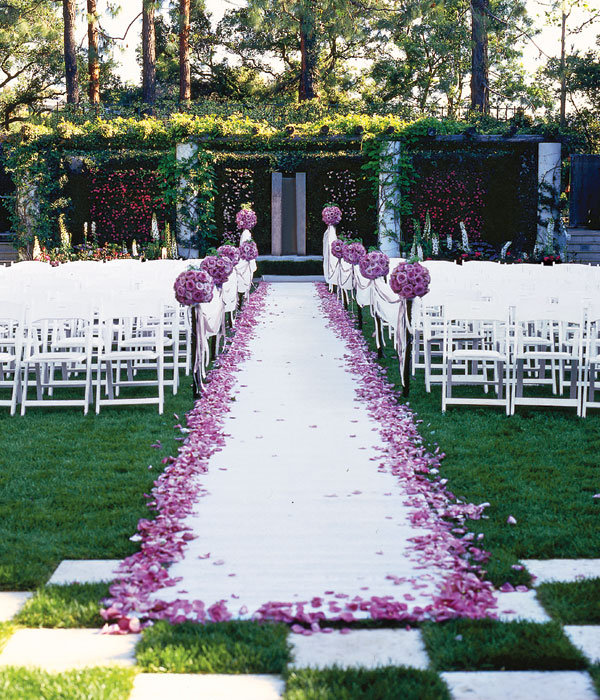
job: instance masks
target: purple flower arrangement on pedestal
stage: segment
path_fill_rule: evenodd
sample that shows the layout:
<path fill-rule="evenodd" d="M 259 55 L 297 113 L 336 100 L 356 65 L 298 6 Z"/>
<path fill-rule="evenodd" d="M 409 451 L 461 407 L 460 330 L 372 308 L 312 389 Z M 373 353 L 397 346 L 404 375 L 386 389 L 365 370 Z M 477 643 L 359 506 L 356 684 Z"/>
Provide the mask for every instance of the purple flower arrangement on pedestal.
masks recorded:
<path fill-rule="evenodd" d="M 322 211 L 322 218 L 324 223 L 328 226 L 337 226 L 341 220 L 342 216 L 342 213 L 340 209 L 337 205 L 329 205 L 324 207 Z"/>
<path fill-rule="evenodd" d="M 240 244 L 239 249 L 241 259 L 249 262 L 256 259 L 258 255 L 258 249 L 256 244 L 254 240 L 246 240 Z"/>
<path fill-rule="evenodd" d="M 353 265 L 359 264 L 360 260 L 367 255 L 365 247 L 360 242 L 356 242 L 343 243 L 342 248 L 342 256 L 345 261 Z"/>
<path fill-rule="evenodd" d="M 236 215 L 236 222 L 238 229 L 243 230 L 251 230 L 257 223 L 257 216 L 255 212 L 251 209 L 250 205 L 243 205 Z"/>
<path fill-rule="evenodd" d="M 240 250 L 233 245 L 226 244 L 221 246 L 217 250 L 218 256 L 229 258 L 234 266 L 239 262 L 240 258 Z"/>
<path fill-rule="evenodd" d="M 233 269 L 234 265 L 229 257 L 213 256 L 208 256 L 200 262 L 201 269 L 207 272 L 212 278 L 217 287 L 221 287 L 227 280 Z"/>
<path fill-rule="evenodd" d="M 180 274 L 175 281 L 174 288 L 176 298 L 181 304 L 188 305 L 192 305 L 200 303 L 207 303 L 212 300 L 214 291 L 214 280 L 205 270 L 191 269 Z"/>
<path fill-rule="evenodd" d="M 334 257 L 338 259 L 342 259 L 343 255 L 343 251 L 345 243 L 342 239 L 334 239 L 331 244 L 331 252 Z"/>
<path fill-rule="evenodd" d="M 429 271 L 417 262 L 414 263 L 402 262 L 394 269 L 390 276 L 390 285 L 393 291 L 403 298 L 409 300 L 423 296 L 429 292 L 429 286 L 431 279 Z"/>
<path fill-rule="evenodd" d="M 368 279 L 374 280 L 380 277 L 385 277 L 389 272 L 389 260 L 388 256 L 380 251 L 371 251 L 364 256 L 359 262 L 359 268 L 362 275 Z"/>

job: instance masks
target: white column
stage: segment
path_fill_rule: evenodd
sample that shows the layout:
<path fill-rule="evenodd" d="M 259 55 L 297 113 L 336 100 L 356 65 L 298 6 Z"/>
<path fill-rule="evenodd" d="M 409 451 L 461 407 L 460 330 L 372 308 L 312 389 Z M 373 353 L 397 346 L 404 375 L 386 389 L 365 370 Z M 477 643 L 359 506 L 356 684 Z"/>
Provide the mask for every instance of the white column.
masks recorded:
<path fill-rule="evenodd" d="M 380 249 L 390 257 L 399 257 L 399 243 L 401 239 L 401 219 L 399 210 L 401 195 L 397 180 L 400 167 L 401 145 L 400 141 L 388 141 L 382 145 L 380 161 L 378 212 L 378 240 Z"/>
<path fill-rule="evenodd" d="M 296 173 L 296 231 L 297 255 L 306 255 L 306 173 Z"/>
<path fill-rule="evenodd" d="M 561 143 L 539 143 L 538 148 L 538 212 L 537 245 L 544 245 L 548 222 L 551 218 L 557 220 L 559 213 L 559 200 L 561 188 Z M 556 221 L 555 232 L 558 232 L 558 223 Z"/>
<path fill-rule="evenodd" d="M 177 223 L 176 227 L 179 256 L 186 258 L 198 258 L 199 254 L 198 249 L 194 247 L 194 237 L 195 233 L 188 220 L 188 214 L 191 219 L 195 219 L 196 205 L 196 193 L 183 205 L 187 209 L 186 216 L 183 215 L 181 204 L 177 203 Z M 176 157 L 178 161 L 188 160 L 197 154 L 198 150 L 198 146 L 193 143 L 182 143 L 176 145 Z M 187 187 L 187 181 L 181 176 L 179 185 L 182 190 Z"/>
<path fill-rule="evenodd" d="M 281 172 L 273 172 L 271 179 L 272 186 L 271 201 L 271 221 L 272 225 L 271 238 L 271 256 L 282 256 L 282 202 L 283 176 Z"/>

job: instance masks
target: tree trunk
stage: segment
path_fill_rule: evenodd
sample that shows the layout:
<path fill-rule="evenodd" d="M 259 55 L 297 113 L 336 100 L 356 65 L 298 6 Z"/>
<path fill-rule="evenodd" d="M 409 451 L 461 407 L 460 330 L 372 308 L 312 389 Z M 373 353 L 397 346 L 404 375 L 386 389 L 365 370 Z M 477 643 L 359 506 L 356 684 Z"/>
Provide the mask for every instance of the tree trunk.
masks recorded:
<path fill-rule="evenodd" d="M 299 101 L 309 100 L 318 97 L 317 90 L 317 64 L 318 56 L 315 15 L 314 11 L 311 7 L 300 20 L 300 37 L 301 67 L 299 87 Z"/>
<path fill-rule="evenodd" d="M 566 101 L 567 97 L 566 74 L 566 29 L 568 16 L 566 12 L 566 8 L 564 0 L 562 4 L 561 23 L 561 42 L 560 65 L 560 126 L 563 127 L 566 125 Z"/>
<path fill-rule="evenodd" d="M 189 42 L 190 30 L 190 0 L 180 0 L 180 9 L 179 48 L 180 87 L 180 101 L 189 101 L 191 96 L 190 50 Z"/>
<path fill-rule="evenodd" d="M 87 0 L 88 26 L 88 47 L 89 99 L 91 104 L 96 105 L 100 104 L 100 74 L 99 51 L 98 35 L 97 6 L 96 0 Z"/>
<path fill-rule="evenodd" d="M 142 44 L 143 71 L 142 76 L 143 103 L 154 104 L 156 97 L 156 51 L 155 28 L 155 4 L 154 0 L 143 0 Z"/>
<path fill-rule="evenodd" d="M 79 102 L 79 92 L 75 33 L 76 11 L 76 0 L 63 0 L 64 38 L 64 51 L 65 71 L 67 98 L 67 103 L 74 104 Z"/>
<path fill-rule="evenodd" d="M 471 0 L 472 34 L 471 90 L 471 109 L 485 114 L 489 113 L 489 93 L 488 70 L 489 66 L 488 53 L 487 19 L 489 7 L 489 0 Z"/>

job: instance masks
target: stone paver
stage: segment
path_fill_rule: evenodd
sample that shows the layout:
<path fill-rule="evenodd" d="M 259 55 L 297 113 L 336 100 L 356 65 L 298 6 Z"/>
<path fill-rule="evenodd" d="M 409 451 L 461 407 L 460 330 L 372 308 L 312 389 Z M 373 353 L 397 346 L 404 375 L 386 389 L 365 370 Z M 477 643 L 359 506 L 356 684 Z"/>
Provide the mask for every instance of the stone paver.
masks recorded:
<path fill-rule="evenodd" d="M 134 652 L 135 646 L 141 635 L 102 635 L 99 630 L 89 629 L 18 629 L 10 638 L 0 656 L 0 666 L 14 665 L 36 667 L 52 672 L 59 672 L 71 669 L 105 665 L 134 666 L 136 662 Z"/>
<path fill-rule="evenodd" d="M 4 622 L 8 621 L 14 617 L 24 605 L 28 599 L 34 595 L 30 592 L 0 592 L 0 622 Z"/>
<path fill-rule="evenodd" d="M 517 672 L 499 671 L 497 672 L 448 672 L 440 674 L 450 688 L 453 700 L 597 700 L 592 681 L 586 672 L 556 671 L 521 671 Z"/>
<path fill-rule="evenodd" d="M 429 661 L 419 630 L 383 629 L 385 630 L 357 630 L 343 635 L 337 630 L 330 634 L 319 634 L 311 636 L 291 635 L 293 666 L 297 668 L 325 668 L 335 665 L 343 667 L 360 666 L 370 668 L 387 665 L 408 666 L 420 669 L 427 668 Z"/>
<path fill-rule="evenodd" d="M 535 560 L 522 560 L 521 562 L 531 574 L 537 577 L 535 585 L 552 581 L 561 582 L 574 582 L 586 578 L 596 578 L 600 577 L 600 559 L 565 559 Z"/>
<path fill-rule="evenodd" d="M 586 625 L 578 626 L 568 625 L 563 627 L 565 632 L 575 646 L 579 648 L 592 663 L 600 663 L 600 626 L 596 625 Z"/>
<path fill-rule="evenodd" d="M 136 676 L 130 700 L 165 700 L 170 699 L 185 700 L 276 700 L 281 697 L 285 685 L 283 680 L 277 676 L 261 675 L 211 675 L 189 674 L 151 674 L 143 673 Z"/>
<path fill-rule="evenodd" d="M 502 621 L 507 622 L 515 620 L 522 620 L 541 623 L 549 622 L 551 618 L 546 612 L 537 599 L 534 590 L 524 592 L 510 592 L 512 593 L 494 592 L 498 602 L 498 618 Z"/>
<path fill-rule="evenodd" d="M 120 564 L 121 560 L 63 560 L 59 565 L 47 583 L 52 584 L 66 585 L 74 583 L 92 583 L 109 582 L 115 579 L 115 570 Z"/>

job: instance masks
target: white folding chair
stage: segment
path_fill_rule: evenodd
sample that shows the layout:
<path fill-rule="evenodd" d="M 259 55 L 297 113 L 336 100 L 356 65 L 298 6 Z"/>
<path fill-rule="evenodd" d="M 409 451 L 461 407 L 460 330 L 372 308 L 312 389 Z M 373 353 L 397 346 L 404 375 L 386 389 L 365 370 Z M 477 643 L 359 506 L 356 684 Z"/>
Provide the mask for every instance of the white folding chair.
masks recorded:
<path fill-rule="evenodd" d="M 25 319 L 25 305 L 0 301 L 0 388 L 10 389 L 10 399 L 0 398 L 0 406 L 9 406 L 11 415 L 15 414 L 17 404 L 21 397 L 21 367 L 23 348 L 23 338 Z"/>
<path fill-rule="evenodd" d="M 21 406 L 21 415 L 25 414 L 27 407 L 36 406 L 82 406 L 86 415 L 92 398 L 92 380 L 91 369 L 92 359 L 93 309 L 88 300 L 65 299 L 46 302 L 39 300 L 33 305 L 27 324 L 22 365 L 23 372 Z M 57 398 L 56 390 L 70 389 L 84 388 L 83 398 Z M 32 368 L 35 373 L 36 399 L 29 398 L 28 391 Z M 56 371 L 60 370 L 58 379 Z"/>
<path fill-rule="evenodd" d="M 509 318 L 508 309 L 494 302 L 448 303 L 444 308 L 442 396 L 442 411 L 445 412 L 448 405 L 465 405 L 504 406 L 508 415 L 510 408 L 508 373 L 509 361 L 508 346 Z M 456 385 L 479 386 L 488 394 L 490 387 L 494 387 L 496 396 L 473 395 L 458 397 L 453 393 Z"/>
<path fill-rule="evenodd" d="M 589 312 L 586 322 L 584 359 L 581 413 L 582 417 L 586 417 L 588 408 L 600 408 L 600 397 L 595 396 L 600 390 L 599 378 L 600 374 L 600 318 L 596 309 L 593 311 Z"/>
<path fill-rule="evenodd" d="M 563 303 L 551 303 L 527 304 L 514 310 L 513 350 L 512 400 L 511 414 L 517 405 L 540 406 L 559 406 L 576 408 L 577 414 L 581 416 L 581 405 L 583 350 L 584 310 L 581 304 Z M 525 395 L 527 387 L 534 387 L 534 394 Z M 539 387 L 551 388 L 551 392 L 541 392 Z M 563 395 L 568 384 L 568 396 Z"/>
<path fill-rule="evenodd" d="M 100 342 L 96 373 L 96 414 L 102 406 L 119 405 L 157 404 L 159 413 L 162 414 L 164 405 L 164 345 L 165 339 L 164 306 L 154 300 L 145 300 L 140 297 L 126 300 L 103 304 L 100 314 Z M 156 387 L 156 394 L 140 396 L 129 391 L 139 387 Z"/>

